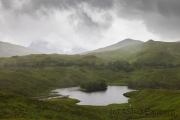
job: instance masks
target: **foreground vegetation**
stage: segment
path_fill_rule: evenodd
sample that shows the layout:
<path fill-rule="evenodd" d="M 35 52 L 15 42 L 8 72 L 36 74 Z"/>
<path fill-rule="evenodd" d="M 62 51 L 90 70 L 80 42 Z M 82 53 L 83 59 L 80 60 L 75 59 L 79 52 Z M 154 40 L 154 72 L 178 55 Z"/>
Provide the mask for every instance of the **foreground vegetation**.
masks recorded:
<path fill-rule="evenodd" d="M 106 106 L 82 106 L 74 104 L 79 101 L 78 100 L 67 98 L 69 99 L 55 99 L 44 101 L 37 100 L 14 94 L 0 93 L 0 119 L 28 119 L 52 119 L 75 120 L 106 120 L 129 119 L 134 119 L 139 120 L 143 119 L 152 120 L 179 120 L 180 114 L 180 91 L 175 90 L 157 89 L 151 90 L 153 89 L 146 89 L 148 90 L 134 91 L 124 95 L 130 97 L 129 104 L 125 103 L 126 104 L 113 104 Z M 128 105 L 131 104 L 131 107 Z"/>
<path fill-rule="evenodd" d="M 47 120 L 51 119 L 55 119 L 72 120 L 70 119 L 79 120 L 86 120 L 98 118 L 97 119 L 101 118 L 99 116 L 95 114 L 87 108 L 82 106 L 78 106 L 74 104 L 79 101 L 72 99 L 60 99 L 57 101 L 41 101 L 24 97 L 25 96 L 13 95 L 15 94 L 0 93 L 0 119 L 47 119 Z"/>

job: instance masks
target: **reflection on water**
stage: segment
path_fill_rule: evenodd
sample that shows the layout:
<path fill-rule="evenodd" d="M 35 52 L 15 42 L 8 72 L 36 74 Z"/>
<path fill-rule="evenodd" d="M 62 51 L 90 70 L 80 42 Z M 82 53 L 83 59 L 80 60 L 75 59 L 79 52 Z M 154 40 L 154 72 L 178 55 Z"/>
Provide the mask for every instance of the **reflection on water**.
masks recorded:
<path fill-rule="evenodd" d="M 126 103 L 128 99 L 129 98 L 124 97 L 123 94 L 124 93 L 131 91 L 133 90 L 129 89 L 125 86 L 108 86 L 108 89 L 104 91 L 90 92 L 90 93 L 79 91 L 80 88 L 78 87 L 63 88 L 54 90 L 54 91 L 60 93 L 58 94 L 67 95 L 71 95 L 68 97 L 73 98 L 80 100 L 81 102 L 77 103 L 80 105 L 106 105 L 114 103 Z"/>

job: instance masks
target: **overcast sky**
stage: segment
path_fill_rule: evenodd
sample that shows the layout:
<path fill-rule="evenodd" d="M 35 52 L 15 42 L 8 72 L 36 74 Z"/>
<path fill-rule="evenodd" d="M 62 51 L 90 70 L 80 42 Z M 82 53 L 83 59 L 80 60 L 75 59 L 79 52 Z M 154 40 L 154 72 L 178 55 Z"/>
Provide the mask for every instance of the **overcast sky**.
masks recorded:
<path fill-rule="evenodd" d="M 152 39 L 160 41 L 175 41 L 180 40 L 180 0 L 0 0 L 0 41 L 10 42 L 11 43 L 25 46 L 29 46 L 33 41 L 47 41 L 55 46 L 60 47 L 65 50 L 71 50 L 75 46 L 81 47 L 90 50 L 116 43 L 124 39 L 129 38 L 145 41 Z"/>

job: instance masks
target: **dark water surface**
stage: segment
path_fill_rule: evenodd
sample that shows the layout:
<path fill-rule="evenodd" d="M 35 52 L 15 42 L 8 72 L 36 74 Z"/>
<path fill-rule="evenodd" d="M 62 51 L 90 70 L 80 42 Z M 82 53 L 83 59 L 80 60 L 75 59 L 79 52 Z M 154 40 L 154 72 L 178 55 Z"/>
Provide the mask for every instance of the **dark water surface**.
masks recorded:
<path fill-rule="evenodd" d="M 79 91 L 80 88 L 78 87 L 63 88 L 54 90 L 54 91 L 60 93 L 58 94 L 67 95 L 71 95 L 68 97 L 73 98 L 80 100 L 80 102 L 76 104 L 81 105 L 97 105 L 99 106 L 106 105 L 114 103 L 127 103 L 128 99 L 129 98 L 124 97 L 123 94 L 124 93 L 131 91 L 133 90 L 127 88 L 127 86 L 108 86 L 108 89 L 105 91 L 100 91 L 88 93 L 86 92 Z"/>

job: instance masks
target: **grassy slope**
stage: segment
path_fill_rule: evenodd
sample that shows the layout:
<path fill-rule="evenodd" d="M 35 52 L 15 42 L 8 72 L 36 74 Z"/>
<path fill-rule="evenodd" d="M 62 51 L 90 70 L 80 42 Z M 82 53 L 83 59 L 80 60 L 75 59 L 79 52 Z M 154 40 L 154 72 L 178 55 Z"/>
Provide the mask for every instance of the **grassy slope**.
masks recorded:
<path fill-rule="evenodd" d="M 113 85 L 126 85 L 130 80 L 137 81 L 143 84 L 149 83 L 153 83 L 156 88 L 163 85 L 167 88 L 173 89 L 177 88 L 180 84 L 180 75 L 178 72 L 180 68 L 173 68 L 159 69 L 149 68 L 145 67 L 140 69 L 136 69 L 132 72 L 128 72 L 120 71 L 115 72 L 110 70 L 103 69 L 101 70 L 97 70 L 92 68 L 75 66 L 67 67 L 53 66 L 53 64 L 62 61 L 66 62 L 68 61 L 76 63 L 87 62 L 95 62 L 97 65 L 103 62 L 107 63 L 108 62 L 94 56 L 90 56 L 70 55 L 72 56 L 64 55 L 59 55 L 55 54 L 49 55 L 45 55 L 32 55 L 19 57 L 3 58 L 0 59 L 0 91 L 11 92 L 28 96 L 36 96 L 44 94 L 55 88 L 61 87 L 78 86 L 82 81 L 91 80 L 101 80 L 99 79 L 105 80 L 108 84 Z M 45 67 L 36 67 L 38 66 L 30 67 L 16 67 L 18 66 L 10 67 L 3 67 L 5 63 L 13 63 L 18 64 L 23 62 L 27 62 L 31 66 L 37 62 L 41 62 L 45 63 Z M 157 42 L 153 42 L 154 45 Z M 167 43 L 162 43 L 165 44 Z"/>
<path fill-rule="evenodd" d="M 17 95 L 4 93 L 0 93 L 0 119 L 12 119 L 16 120 L 23 119 L 52 119 L 75 120 L 93 120 L 91 119 L 100 120 L 107 120 L 128 119 L 132 119 L 139 120 L 143 119 L 150 120 L 178 120 L 180 116 L 180 91 L 160 89 L 158 90 L 147 89 L 147 90 L 136 91 L 124 94 L 130 97 L 129 102 L 132 106 L 130 108 L 127 103 L 123 104 L 113 104 L 106 106 L 80 106 L 75 104 L 79 100 L 71 99 L 55 99 L 46 101 L 42 101 L 26 98 L 27 97 Z M 167 114 L 161 113 L 163 114 L 154 114 L 151 112 L 141 113 L 141 108 L 144 112 L 145 109 L 154 110 L 167 110 L 172 111 Z M 128 110 L 132 110 L 137 112 L 128 112 Z"/>
<path fill-rule="evenodd" d="M 131 62 L 138 61 L 149 61 L 170 62 L 179 63 L 180 61 L 180 53 L 179 55 L 180 47 L 180 43 L 173 43 L 175 42 L 170 43 L 154 41 L 147 41 L 149 42 L 142 43 L 121 48 L 117 50 L 103 52 L 95 53 L 89 53 L 95 55 L 100 58 L 105 59 L 120 59 L 127 60 Z"/>
<path fill-rule="evenodd" d="M 66 55 L 56 55 L 58 54 L 47 55 L 41 54 L 43 55 L 33 55 L 18 57 L 19 56 L 8 58 L 0 58 L 0 90 L 3 91 L 7 92 L 11 92 L 28 96 L 34 96 L 44 94 L 48 92 L 50 90 L 58 87 L 62 87 L 75 86 L 80 85 L 81 82 L 87 80 L 92 80 L 103 79 L 107 81 L 108 82 L 115 78 L 116 81 L 116 77 L 112 76 L 114 75 L 117 76 L 112 71 L 106 70 L 95 70 L 91 68 L 74 66 L 68 67 L 66 67 L 54 66 L 54 63 L 63 62 L 71 62 L 79 64 L 77 63 L 88 62 L 90 63 L 95 62 L 98 66 L 102 61 L 106 62 L 94 56 L 84 56 L 74 55 L 70 56 Z M 28 67 L 22 67 L 16 66 L 19 64 L 24 63 L 22 62 L 28 63 Z M 46 64 L 42 67 L 40 67 L 36 66 L 37 61 Z M 15 65 L 11 67 L 4 67 L 5 63 L 11 64 Z"/>
<path fill-rule="evenodd" d="M 44 54 L 40 54 L 38 55 L 34 55 L 20 56 L 16 56 L 8 58 L 0 58 L 0 67 L 3 67 L 5 63 L 11 64 L 15 64 L 16 65 L 22 63 L 27 63 L 31 65 L 35 65 L 36 62 L 46 63 L 44 64 L 48 66 L 51 65 L 52 67 L 52 65 L 57 63 L 59 62 L 63 62 L 65 63 L 70 62 L 77 63 L 88 62 L 90 63 L 95 62 L 96 64 L 100 64 L 102 62 L 108 62 L 105 60 L 103 60 L 95 56 L 91 55 L 90 56 L 86 55 L 81 56 L 79 55 L 66 55 L 52 54 L 48 55 Z"/>
<path fill-rule="evenodd" d="M 4 42 L 1 42 L 0 40 L 0 49 L 1 53 L 0 51 L 0 57 L 8 57 L 17 55 L 22 56 L 23 55 L 36 54 L 40 54 L 40 52 L 34 50 L 29 48 L 24 47 L 17 45 L 12 44 Z"/>
<path fill-rule="evenodd" d="M 11 92 L 28 96 L 36 96 L 40 95 L 45 94 L 51 90 L 60 87 L 79 86 L 82 81 L 95 80 L 105 80 L 108 84 L 115 85 L 127 85 L 127 84 L 129 80 L 145 82 L 145 83 L 150 81 L 158 87 L 161 87 L 161 85 L 167 86 L 167 88 L 174 89 L 180 85 L 180 75 L 178 71 L 180 71 L 180 68 L 172 68 L 160 69 L 146 68 L 138 69 L 132 72 L 126 73 L 128 72 L 121 71 L 115 72 L 108 70 L 97 70 L 91 69 L 84 67 L 77 67 L 73 66 L 71 67 L 53 67 L 35 68 L 23 67 L 15 68 L 11 68 L 1 69 L 0 72 L 0 90 L 3 91 L 7 92 Z"/>
<path fill-rule="evenodd" d="M 96 50 L 90 51 L 90 53 L 94 52 L 98 52 L 109 51 L 114 50 L 127 46 L 131 45 L 136 44 L 142 43 L 142 41 L 129 39 L 125 39 L 125 40 L 119 42 L 115 44 L 102 48 Z M 88 51 L 87 53 L 89 53 Z"/>
<path fill-rule="evenodd" d="M 180 82 L 180 75 L 178 71 L 180 70 L 180 68 L 171 68 L 161 69 L 157 69 L 143 68 L 145 69 L 141 69 L 130 73 L 129 76 L 129 80 L 138 81 L 139 83 L 142 82 L 144 84 L 148 84 L 150 83 L 155 84 L 153 85 L 157 87 L 155 88 L 159 88 L 163 87 L 165 88 L 172 89 L 179 88 Z M 127 79 L 126 81 L 128 81 Z"/>
<path fill-rule="evenodd" d="M 72 99 L 62 99 L 50 101 L 42 101 L 26 98 L 22 96 L 10 94 L 0 93 L 0 119 L 25 119 L 47 119 L 47 120 L 51 119 L 72 120 L 86 120 L 97 119 L 101 119 L 100 115 L 96 114 L 94 114 L 94 112 L 87 108 L 82 106 L 75 105 L 73 104 L 79 101 Z"/>
<path fill-rule="evenodd" d="M 71 66 L 73 67 L 54 67 L 34 68 L 9 68 L 1 70 L 0 71 L 0 87 L 1 91 L 11 92 L 24 95 L 33 96 L 39 95 L 47 92 L 52 89 L 60 87 L 77 86 L 83 81 L 90 80 L 94 80 L 103 79 L 107 81 L 108 82 L 112 81 L 116 81 L 118 79 L 118 75 L 115 75 L 118 73 L 113 73 L 112 71 L 106 70 L 93 70 L 85 68 L 75 67 Z"/>
<path fill-rule="evenodd" d="M 155 89 L 146 89 L 148 90 L 144 90 L 127 93 L 125 95 L 130 97 L 129 102 L 130 104 L 131 102 L 131 107 L 136 110 L 144 110 L 148 108 L 150 110 L 158 110 L 156 111 L 165 110 L 169 110 L 173 111 L 168 114 L 166 114 L 164 113 L 160 114 L 160 112 L 150 112 L 150 111 L 143 114 L 136 114 L 135 113 L 134 118 L 137 117 L 137 120 L 139 120 L 145 118 L 148 120 L 179 120 L 180 114 L 180 91 L 175 90 Z"/>

